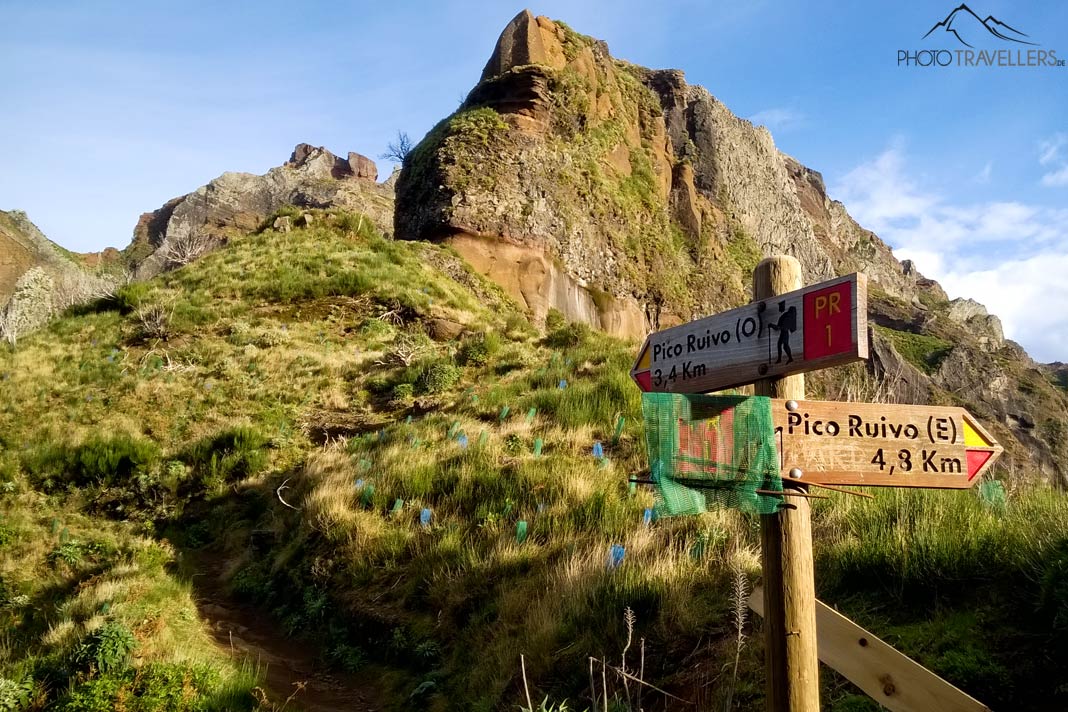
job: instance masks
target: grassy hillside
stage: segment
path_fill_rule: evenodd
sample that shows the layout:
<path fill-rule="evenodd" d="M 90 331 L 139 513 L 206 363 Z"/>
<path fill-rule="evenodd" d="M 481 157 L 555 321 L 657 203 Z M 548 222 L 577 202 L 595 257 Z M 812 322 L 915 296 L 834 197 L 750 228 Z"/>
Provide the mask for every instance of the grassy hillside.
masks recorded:
<path fill-rule="evenodd" d="M 372 673 L 377 689 L 399 709 L 508 710 L 525 703 L 519 657 L 522 652 L 533 697 L 589 707 L 590 656 L 605 660 L 705 709 L 753 709 L 763 704 L 760 635 L 731 605 L 759 575 L 758 520 L 731 511 L 645 523 L 653 494 L 626 481 L 646 466 L 638 391 L 626 375 L 635 347 L 551 317 L 546 332 L 535 331 L 515 305 L 444 247 L 381 239 L 358 215 L 318 212 L 311 228 L 247 235 L 195 263 L 64 317 L 0 355 L 0 620 L 0 709 L 270 709 L 257 668 L 213 645 L 193 603 L 211 570 L 221 569 L 230 594 L 282 634 L 314 641 L 323 670 Z M 1068 621 L 1068 501 L 1059 492 L 1013 487 L 967 492 L 879 492 L 875 501 L 835 497 L 816 506 L 817 583 L 821 596 L 994 708 L 1049 709 L 1064 707 L 1068 678 L 1056 663 Z M 876 709 L 829 671 L 824 680 L 827 709 Z M 618 709 L 637 709 L 637 687 L 607 668 L 604 677 Z M 666 697 L 647 688 L 641 706 L 660 710 Z M 625 547 L 622 563 L 608 565 L 615 545 Z"/>

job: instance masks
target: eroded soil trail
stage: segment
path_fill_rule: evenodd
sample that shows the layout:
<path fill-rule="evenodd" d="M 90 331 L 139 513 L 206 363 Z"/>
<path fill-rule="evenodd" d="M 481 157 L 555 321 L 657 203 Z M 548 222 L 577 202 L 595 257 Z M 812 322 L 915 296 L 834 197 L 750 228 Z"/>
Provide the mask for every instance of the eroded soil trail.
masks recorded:
<path fill-rule="evenodd" d="M 351 675 L 325 670 L 320 662 L 317 650 L 307 642 L 286 637 L 264 613 L 235 602 L 227 596 L 218 575 L 219 568 L 210 561 L 201 559 L 193 578 L 196 603 L 201 619 L 208 628 L 221 649 L 238 661 L 246 660 L 264 669 L 264 684 L 271 701 L 280 708 L 292 694 L 292 700 L 284 709 L 314 712 L 380 712 L 386 708 L 385 698 L 377 688 L 372 672 Z M 298 692 L 299 683 L 304 683 L 304 689 Z"/>

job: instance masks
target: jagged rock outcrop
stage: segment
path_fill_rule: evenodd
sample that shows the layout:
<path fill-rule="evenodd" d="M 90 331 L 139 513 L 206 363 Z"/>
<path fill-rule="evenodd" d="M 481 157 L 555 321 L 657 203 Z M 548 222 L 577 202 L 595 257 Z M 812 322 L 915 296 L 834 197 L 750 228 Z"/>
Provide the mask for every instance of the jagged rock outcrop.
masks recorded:
<path fill-rule="evenodd" d="M 386 234 L 392 233 L 393 187 L 377 183 L 377 168 L 372 160 L 358 153 L 350 153 L 344 160 L 324 148 L 303 143 L 296 146 L 288 162 L 260 176 L 246 173 L 226 173 L 191 193 L 171 200 L 155 211 L 142 215 L 134 230 L 133 240 L 126 252 L 135 267 L 135 277 L 148 278 L 220 244 L 233 234 L 241 234 L 257 229 L 268 215 L 288 204 L 311 208 L 338 207 L 366 214 Z"/>
<path fill-rule="evenodd" d="M 1002 324 L 999 318 L 989 314 L 983 305 L 971 299 L 956 299 L 949 302 L 947 315 L 956 322 L 973 330 L 976 334 L 981 345 L 988 351 L 1000 348 L 1005 342 Z"/>
<path fill-rule="evenodd" d="M 800 259 L 809 282 L 861 270 L 870 278 L 872 322 L 877 325 L 870 371 L 880 382 L 879 391 L 901 402 L 961 403 L 989 420 L 1014 461 L 1053 479 L 1068 483 L 1068 446 L 1055 423 L 1068 421 L 1068 399 L 1047 371 L 1043 377 L 1020 347 L 1004 339 L 999 321 L 973 302 L 949 301 L 943 289 L 908 262 L 899 262 L 881 238 L 856 223 L 841 203 L 828 196 L 822 175 L 777 150 L 770 132 L 734 115 L 704 88 L 687 84 L 681 70 L 648 70 L 612 58 L 605 43 L 577 34 L 566 26 L 524 11 L 512 20 L 501 35 L 479 81 L 456 112 L 439 123 L 409 155 L 398 178 L 394 225 L 397 238 L 442 240 L 451 244 L 478 270 L 490 276 L 540 320 L 551 308 L 620 336 L 641 337 L 649 330 L 748 301 L 750 272 L 762 256 L 787 253 Z"/>
<path fill-rule="evenodd" d="M 703 88 L 688 85 L 681 70 L 647 70 L 612 58 L 605 43 L 578 35 L 562 24 L 522 11 L 503 31 L 479 82 L 456 113 L 439 124 L 414 150 L 397 181 L 396 235 L 401 238 L 454 240 L 466 236 L 488 237 L 538 253 L 559 266 L 535 288 L 529 276 L 505 281 L 526 286 L 511 290 L 540 318 L 550 306 L 603 328 L 606 319 L 582 306 L 587 298 L 629 317 L 613 320 L 635 338 L 653 326 L 678 321 L 735 303 L 748 293 L 748 271 L 762 254 L 796 255 L 811 281 L 862 268 L 880 290 L 916 301 L 920 292 L 945 300 L 942 290 L 915 272 L 907 272 L 878 237 L 857 225 L 838 202 L 829 199 L 821 176 L 778 151 L 768 131 L 738 118 Z M 590 294 L 559 288 L 568 278 Z"/>
<path fill-rule="evenodd" d="M 103 270 L 117 263 L 115 251 L 83 255 L 67 252 L 52 242 L 20 211 L 0 211 L 0 330 L 7 341 L 14 341 L 44 324 L 52 314 L 110 292 L 117 282 L 117 276 Z"/>

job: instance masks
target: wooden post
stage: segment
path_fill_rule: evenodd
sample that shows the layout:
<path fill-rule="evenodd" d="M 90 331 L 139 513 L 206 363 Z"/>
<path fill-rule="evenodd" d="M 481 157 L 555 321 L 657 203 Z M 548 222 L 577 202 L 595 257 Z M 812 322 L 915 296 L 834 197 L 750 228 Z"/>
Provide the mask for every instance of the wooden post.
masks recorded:
<path fill-rule="evenodd" d="M 761 522 L 765 638 L 766 708 L 769 712 L 819 712 L 819 684 L 813 559 L 809 502 L 802 497 L 790 497 L 776 514 L 762 515 Z M 773 297 L 802 287 L 801 265 L 794 257 L 771 257 L 759 262 L 753 276 L 754 300 L 769 300 L 768 314 L 775 316 Z M 805 396 L 804 375 L 795 375 L 782 378 L 756 381 L 755 394 L 784 399 L 803 400 Z M 795 481 L 783 482 L 784 487 L 807 488 Z"/>

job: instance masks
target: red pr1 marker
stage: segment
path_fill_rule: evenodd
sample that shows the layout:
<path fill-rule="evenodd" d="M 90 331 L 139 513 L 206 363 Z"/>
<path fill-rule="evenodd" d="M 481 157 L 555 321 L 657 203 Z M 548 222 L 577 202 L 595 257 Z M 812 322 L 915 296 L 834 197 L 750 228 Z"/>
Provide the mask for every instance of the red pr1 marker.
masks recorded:
<path fill-rule="evenodd" d="M 853 347 L 851 285 L 847 282 L 804 295 L 803 308 L 804 359 L 813 359 L 849 351 Z"/>

